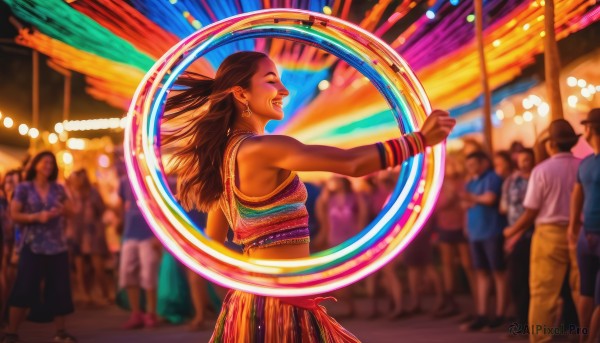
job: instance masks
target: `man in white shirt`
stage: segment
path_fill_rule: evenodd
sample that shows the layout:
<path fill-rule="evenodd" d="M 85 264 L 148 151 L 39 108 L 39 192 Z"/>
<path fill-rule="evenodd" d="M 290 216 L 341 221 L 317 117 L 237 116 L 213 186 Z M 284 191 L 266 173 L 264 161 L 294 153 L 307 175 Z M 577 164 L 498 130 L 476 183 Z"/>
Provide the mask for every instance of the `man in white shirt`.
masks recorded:
<path fill-rule="evenodd" d="M 525 211 L 513 226 L 506 229 L 504 233 L 507 238 L 522 234 L 535 222 L 535 231 L 532 238 L 531 254 L 530 283 L 531 298 L 529 312 L 530 342 L 548 342 L 552 337 L 547 331 L 554 327 L 561 287 L 568 271 L 573 300 L 577 305 L 579 294 L 579 273 L 575 250 L 569 248 L 567 233 L 569 222 L 571 193 L 577 180 L 577 174 L 580 160 L 572 155 L 571 150 L 577 143 L 580 135 L 576 135 L 571 125 L 564 118 L 551 122 L 544 144 L 550 158 L 541 163 L 533 169 L 528 185 L 524 203 Z"/>

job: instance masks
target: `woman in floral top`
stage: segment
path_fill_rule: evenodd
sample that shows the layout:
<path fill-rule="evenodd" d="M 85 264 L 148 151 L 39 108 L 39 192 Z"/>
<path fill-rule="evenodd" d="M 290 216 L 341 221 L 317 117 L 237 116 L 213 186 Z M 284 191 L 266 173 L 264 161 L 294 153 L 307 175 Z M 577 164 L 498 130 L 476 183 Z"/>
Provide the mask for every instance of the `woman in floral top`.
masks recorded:
<path fill-rule="evenodd" d="M 42 293 L 46 308 L 53 313 L 57 331 L 54 342 L 76 342 L 75 338 L 65 332 L 65 316 L 74 311 L 71 295 L 67 246 L 64 227 L 65 223 L 65 215 L 70 209 L 70 204 L 63 187 L 55 182 L 59 174 L 55 156 L 50 152 L 44 151 L 35 156 L 27 170 L 25 182 L 19 184 L 15 190 L 11 206 L 11 217 L 19 225 L 23 235 L 19 246 L 20 256 L 15 284 L 9 299 L 9 323 L 3 343 L 18 342 L 17 331 L 29 308 L 41 306 Z"/>

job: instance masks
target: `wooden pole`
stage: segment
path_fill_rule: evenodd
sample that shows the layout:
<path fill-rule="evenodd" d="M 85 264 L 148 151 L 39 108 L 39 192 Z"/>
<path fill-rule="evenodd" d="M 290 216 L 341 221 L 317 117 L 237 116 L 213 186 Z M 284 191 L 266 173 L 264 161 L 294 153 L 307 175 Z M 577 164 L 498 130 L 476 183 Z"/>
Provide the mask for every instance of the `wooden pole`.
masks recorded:
<path fill-rule="evenodd" d="M 552 120 L 565 118 L 564 117 L 563 105 L 560 88 L 560 59 L 555 35 L 554 22 L 555 21 L 554 0 L 545 0 L 545 28 L 544 47 L 545 51 L 544 55 L 545 73 L 547 96 Z"/>
<path fill-rule="evenodd" d="M 491 95 L 488 76 L 484 45 L 483 28 L 483 0 L 474 0 L 475 14 L 475 28 L 479 59 L 481 77 L 483 102 L 482 113 L 484 125 L 484 143 L 485 147 L 489 153 L 493 152 L 492 128 L 491 115 Z"/>
<path fill-rule="evenodd" d="M 63 115 L 62 117 L 63 121 L 67 121 L 69 118 L 70 107 L 71 97 L 71 74 L 69 73 L 70 74 L 64 76 L 64 88 L 63 109 Z"/>
<path fill-rule="evenodd" d="M 32 127 L 33 127 L 39 130 L 39 55 L 38 51 L 34 50 L 32 52 L 32 75 L 33 73 L 32 82 Z M 36 152 L 35 140 L 36 139 L 30 138 L 30 151 L 32 154 Z"/>

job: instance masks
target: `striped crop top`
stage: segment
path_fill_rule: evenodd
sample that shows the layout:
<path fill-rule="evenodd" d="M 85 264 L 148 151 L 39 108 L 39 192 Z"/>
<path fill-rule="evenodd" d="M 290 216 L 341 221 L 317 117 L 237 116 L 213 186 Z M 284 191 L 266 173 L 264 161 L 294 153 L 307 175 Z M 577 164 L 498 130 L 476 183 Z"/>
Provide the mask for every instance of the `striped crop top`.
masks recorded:
<path fill-rule="evenodd" d="M 234 233 L 234 243 L 243 245 L 245 251 L 254 248 L 262 248 L 276 245 L 309 243 L 308 214 L 305 204 L 307 197 L 307 190 L 295 172 L 291 172 L 287 179 L 274 190 L 267 195 L 256 197 L 246 196 L 236 187 L 236 158 L 239 147 L 245 139 L 254 135 L 254 133 L 242 132 L 234 132 L 229 139 L 225 153 L 223 166 L 224 192 L 220 200 L 220 205 Z"/>

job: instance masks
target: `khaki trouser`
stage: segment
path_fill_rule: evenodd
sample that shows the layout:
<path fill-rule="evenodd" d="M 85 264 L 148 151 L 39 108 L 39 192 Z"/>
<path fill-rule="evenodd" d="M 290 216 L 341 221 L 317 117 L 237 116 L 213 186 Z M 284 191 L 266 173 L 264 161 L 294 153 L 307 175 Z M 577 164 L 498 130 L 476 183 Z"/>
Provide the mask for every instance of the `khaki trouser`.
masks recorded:
<path fill-rule="evenodd" d="M 531 296 L 529 311 L 530 342 L 549 342 L 553 337 L 542 329 L 555 327 L 559 296 L 567 270 L 569 269 L 569 281 L 572 292 L 573 301 L 577 305 L 579 294 L 579 271 L 576 258 L 576 250 L 569 250 L 567 236 L 567 226 L 548 224 L 538 224 L 532 238 L 530 275 L 529 279 Z"/>

